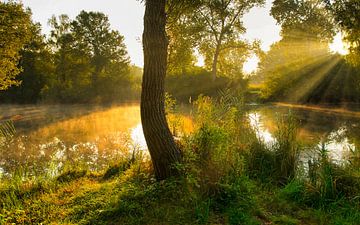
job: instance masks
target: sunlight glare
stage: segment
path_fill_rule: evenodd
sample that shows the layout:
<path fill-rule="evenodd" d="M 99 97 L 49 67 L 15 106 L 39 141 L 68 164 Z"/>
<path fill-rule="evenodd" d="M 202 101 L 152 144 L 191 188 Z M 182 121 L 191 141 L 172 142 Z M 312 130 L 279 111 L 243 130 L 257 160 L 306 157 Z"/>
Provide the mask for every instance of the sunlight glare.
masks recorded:
<path fill-rule="evenodd" d="M 342 37 L 341 33 L 338 33 L 334 38 L 333 42 L 329 44 L 330 51 L 333 53 L 337 53 L 341 55 L 345 55 L 348 54 L 348 50 L 345 43 L 342 41 Z"/>
<path fill-rule="evenodd" d="M 246 74 L 250 74 L 256 71 L 258 67 L 258 64 L 260 61 L 258 57 L 259 56 L 253 55 L 249 57 L 246 61 L 243 66 L 243 72 Z"/>
<path fill-rule="evenodd" d="M 145 138 L 143 132 L 142 124 L 140 122 L 137 126 L 132 129 L 131 130 L 131 134 L 130 134 L 132 142 L 133 142 L 134 146 L 135 146 L 141 150 L 147 150 L 147 146 Z"/>
<path fill-rule="evenodd" d="M 255 130 L 257 138 L 259 139 L 266 144 L 270 145 L 271 144 L 276 142 L 276 140 L 267 128 L 265 128 L 263 123 L 262 120 L 262 116 L 258 113 L 249 113 L 248 116 L 250 124 L 250 126 Z"/>
<path fill-rule="evenodd" d="M 196 57 L 196 61 L 195 65 L 201 67 L 203 67 L 205 64 L 205 60 L 204 55 L 203 57 L 197 49 L 196 50 L 195 48 L 194 53 Z"/>

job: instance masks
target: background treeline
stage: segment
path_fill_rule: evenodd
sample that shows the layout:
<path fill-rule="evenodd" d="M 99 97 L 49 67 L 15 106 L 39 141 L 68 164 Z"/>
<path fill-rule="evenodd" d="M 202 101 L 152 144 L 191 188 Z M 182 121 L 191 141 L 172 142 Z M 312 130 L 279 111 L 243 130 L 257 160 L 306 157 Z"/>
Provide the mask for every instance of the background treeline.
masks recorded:
<path fill-rule="evenodd" d="M 333 2 L 324 0 L 274 1 L 270 13 L 281 27 L 281 40 L 273 44 L 267 52 L 262 51 L 260 41 L 248 42 L 243 37 L 246 30 L 241 19 L 252 7 L 264 5 L 264 0 L 194 1 L 185 0 L 180 5 L 173 1 L 167 1 L 168 18 L 166 30 L 169 40 L 166 91 L 182 102 L 187 102 L 201 94 L 215 96 L 226 89 L 244 97 L 248 101 L 282 101 L 294 103 L 360 103 L 359 21 L 356 16 L 360 10 L 360 4 L 355 0 L 344 0 Z M 142 69 L 131 65 L 124 43 L 124 37 L 117 31 L 111 29 L 107 16 L 99 12 L 82 12 L 73 20 L 64 14 L 49 20 L 52 30 L 48 36 L 41 35 L 41 26 L 31 21 L 31 12 L 20 3 L 11 1 L 0 3 L 0 22 L 1 26 L 0 45 L 0 102 L 17 103 L 54 102 L 63 103 L 88 103 L 136 101 L 140 98 Z M 343 40 L 347 41 L 349 52 L 347 56 L 335 55 L 329 51 L 328 45 L 340 30 L 344 34 Z M 260 62 L 257 71 L 248 76 L 243 71 L 243 64 L 253 55 L 259 56 Z M 196 62 L 200 55 L 205 61 L 200 67 Z"/>
<path fill-rule="evenodd" d="M 15 7 L 26 16 L 26 20 L 19 21 L 29 30 L 28 39 L 22 41 L 18 49 L 14 49 L 18 54 L 18 59 L 14 61 L 15 67 L 20 71 L 10 79 L 15 83 L 7 86 L 7 90 L 0 93 L 0 101 L 11 103 L 29 103 L 44 102 L 75 103 L 127 101 L 139 100 L 141 85 L 142 69 L 131 65 L 123 42 L 124 38 L 118 31 L 111 30 L 107 16 L 98 12 L 88 12 L 82 11 L 73 21 L 67 15 L 54 16 L 48 21 L 52 28 L 49 36 L 42 35 L 40 25 L 32 22 L 30 10 L 25 10 L 22 4 L 14 2 L 0 3 L 5 12 L 3 25 L 12 27 L 11 19 Z M 197 17 L 191 19 L 195 8 L 199 7 L 200 1 L 190 1 L 178 8 L 171 9 L 166 27 L 169 38 L 168 59 L 169 59 L 166 83 L 166 90 L 180 100 L 187 102 L 190 98 L 195 99 L 199 94 L 216 95 L 222 90 L 230 88 L 240 87 L 243 94 L 247 82 L 242 71 L 242 67 L 248 56 L 259 50 L 259 42 L 250 43 L 239 38 L 246 31 L 239 19 L 254 6 L 262 4 L 262 0 L 244 2 L 241 8 L 238 3 L 226 6 L 209 3 L 204 4 L 195 13 Z M 196 66 L 198 55 L 203 55 L 206 63 L 202 66 Z M 217 19 L 229 24 L 224 27 L 217 24 Z M 211 10 L 217 10 L 217 13 L 210 15 Z M 206 20 L 208 16 L 215 17 L 210 21 Z M 25 28 L 19 29 L 19 33 L 24 32 Z M 167 7 L 173 7 L 170 0 Z M 211 27 L 216 27 L 216 31 L 212 31 Z M 218 44 L 214 41 L 222 39 Z M 227 18 L 221 18 L 225 13 Z M 203 16 L 199 11 L 205 12 Z"/>
<path fill-rule="evenodd" d="M 15 80 L 18 85 L 11 86 L 6 92 L 1 93 L 2 102 L 30 103 L 43 102 L 77 103 L 90 102 L 128 101 L 137 99 L 140 93 L 141 69 L 131 65 L 127 53 L 126 47 L 123 42 L 125 38 L 117 31 L 111 30 L 108 18 L 103 13 L 82 11 L 74 20 L 70 20 L 68 16 L 64 15 L 53 17 L 48 21 L 52 28 L 51 33 L 48 38 L 41 34 L 40 24 L 35 24 L 30 20 L 31 14 L 29 10 L 23 10 L 21 5 L 11 3 L 7 4 L 1 3 L 7 11 L 9 19 L 14 13 L 12 8 L 16 7 L 26 16 L 27 20 L 20 21 L 29 31 L 26 43 L 19 52 L 19 60 L 17 66 L 19 73 Z"/>

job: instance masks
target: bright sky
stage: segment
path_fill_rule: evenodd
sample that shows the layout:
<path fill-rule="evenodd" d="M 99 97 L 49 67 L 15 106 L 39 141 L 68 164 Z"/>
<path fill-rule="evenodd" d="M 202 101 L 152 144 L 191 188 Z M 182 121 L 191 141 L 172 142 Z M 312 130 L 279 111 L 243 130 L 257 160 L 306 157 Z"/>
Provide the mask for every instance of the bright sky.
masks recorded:
<path fill-rule="evenodd" d="M 30 7 L 33 13 L 33 20 L 42 23 L 43 33 L 49 34 L 50 28 L 47 24 L 48 20 L 53 15 L 68 14 L 70 18 L 74 18 L 79 14 L 81 10 L 92 11 L 99 11 L 108 15 L 112 28 L 117 30 L 125 37 L 125 41 L 132 63 L 138 66 L 142 67 L 143 63 L 143 56 L 141 39 L 143 28 L 143 23 L 144 5 L 138 0 L 71 0 L 22 0 L 24 5 Z M 268 50 L 271 44 L 276 41 L 280 40 L 279 31 L 280 33 L 280 27 L 276 25 L 276 21 L 268 14 L 271 7 L 272 0 L 267 0 L 265 8 L 253 8 L 243 19 L 247 32 L 244 37 L 249 40 L 259 39 L 263 42 L 261 46 L 263 50 Z"/>
<path fill-rule="evenodd" d="M 338 53 L 342 55 L 345 55 L 349 53 L 348 48 L 348 47 L 342 40 L 342 34 L 340 33 L 338 33 L 334 38 L 333 42 L 329 45 L 330 51 L 334 53 Z"/>

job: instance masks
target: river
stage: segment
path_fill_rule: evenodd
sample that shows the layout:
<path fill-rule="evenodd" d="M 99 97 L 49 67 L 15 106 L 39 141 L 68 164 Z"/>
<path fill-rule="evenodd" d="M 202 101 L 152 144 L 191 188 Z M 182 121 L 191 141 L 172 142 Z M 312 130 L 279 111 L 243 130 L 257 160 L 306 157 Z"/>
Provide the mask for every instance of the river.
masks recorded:
<path fill-rule="evenodd" d="M 92 170 L 102 169 L 124 157 L 131 157 L 133 151 L 142 152 L 147 156 L 146 144 L 142 131 L 139 106 L 135 104 L 108 106 L 81 105 L 0 105 L 0 114 L 3 120 L 13 119 L 16 130 L 15 136 L 3 143 L 0 149 L 0 177 L 8 175 L 21 168 L 21 172 L 34 174 L 42 172 L 45 167 L 51 175 L 59 168 L 67 164 L 71 165 L 82 164 Z M 276 122 L 279 116 L 291 113 L 299 123 L 299 129 L 298 138 L 304 146 L 319 146 L 322 142 L 329 151 L 332 158 L 339 161 L 344 160 L 350 151 L 360 146 L 360 115 L 359 111 L 326 109 L 314 107 L 297 107 L 286 105 L 264 105 L 252 107 L 247 113 L 252 127 L 256 130 L 258 137 L 267 144 L 275 143 L 274 133 L 276 129 Z M 184 115 L 185 120 L 181 125 L 183 132 L 191 132 L 191 120 L 189 115 Z M 51 170 L 48 165 L 52 165 Z"/>

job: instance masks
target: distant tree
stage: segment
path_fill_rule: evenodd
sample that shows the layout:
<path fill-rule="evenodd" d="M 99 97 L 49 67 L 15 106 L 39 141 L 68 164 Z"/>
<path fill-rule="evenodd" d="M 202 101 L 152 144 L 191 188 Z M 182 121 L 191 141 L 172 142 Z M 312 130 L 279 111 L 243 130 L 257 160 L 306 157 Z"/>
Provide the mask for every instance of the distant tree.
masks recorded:
<path fill-rule="evenodd" d="M 123 98 L 129 97 L 131 90 L 129 71 L 129 59 L 124 42 L 124 37 L 120 35 L 118 31 L 111 30 L 109 20 L 105 14 L 97 12 L 87 12 L 83 11 L 72 21 L 65 15 L 58 16 L 59 18 L 54 17 L 49 21 L 52 27 L 50 43 L 54 52 L 55 75 L 53 83 L 49 86 L 48 94 L 53 99 L 67 102 L 90 101 L 114 101 Z"/>
<path fill-rule="evenodd" d="M 128 73 L 128 68 L 129 60 L 124 42 L 124 37 L 117 31 L 111 30 L 109 21 L 107 16 L 99 12 L 90 12 L 82 11 L 71 24 L 71 30 L 72 30 L 77 50 L 89 57 L 93 69 L 91 77 L 91 81 L 95 91 L 98 91 L 99 87 L 101 84 L 101 77 L 105 78 L 109 78 L 115 75 L 114 72 L 120 75 Z"/>
<path fill-rule="evenodd" d="M 283 101 L 287 100 L 288 97 L 295 99 L 297 95 L 302 91 L 294 89 L 296 84 L 301 84 L 303 90 L 316 84 L 309 80 L 305 81 L 306 79 L 311 77 L 316 78 L 318 74 L 311 70 L 314 68 L 325 63 L 326 61 L 331 60 L 329 52 L 327 48 L 327 43 L 309 42 L 310 43 L 291 40 L 284 38 L 282 40 L 272 45 L 269 51 L 264 55 L 260 59 L 258 74 L 264 78 L 264 88 L 262 92 L 264 98 L 272 100 Z M 299 99 L 293 101 L 298 101 Z"/>
<path fill-rule="evenodd" d="M 197 44 L 199 37 L 198 33 L 200 27 L 196 25 L 193 20 L 193 13 L 200 4 L 202 0 L 168 0 L 166 3 L 167 19 L 166 30 L 169 38 L 168 57 L 168 73 L 173 74 L 181 74 L 183 75 L 193 68 L 196 62 L 196 57 L 194 53 L 194 50 Z"/>
<path fill-rule="evenodd" d="M 13 1 L 6 2 L 0 2 L 0 90 L 5 90 L 13 85 L 18 85 L 21 83 L 19 81 L 15 80 L 16 76 L 22 71 L 18 64 L 20 57 L 19 53 L 23 48 L 30 41 L 31 35 L 31 28 L 33 25 L 31 19 L 31 14 L 30 10 L 24 8 L 24 7 L 21 3 L 17 3 Z"/>
<path fill-rule="evenodd" d="M 146 0 L 146 5 L 144 19 L 143 48 L 144 50 L 144 69 L 141 100 L 141 117 L 144 134 L 151 157 L 157 179 L 162 180 L 177 174 L 174 164 L 180 161 L 181 158 L 179 150 L 176 145 L 169 129 L 165 115 L 164 102 L 165 98 L 164 93 L 164 83 L 167 67 L 167 55 L 168 41 L 165 30 L 166 22 L 166 14 L 165 12 L 166 0 Z"/>
<path fill-rule="evenodd" d="M 191 34 L 191 28 L 189 27 L 189 23 L 186 22 L 187 18 L 183 17 L 178 21 L 167 29 L 167 33 L 169 36 L 168 61 L 168 72 L 171 74 L 180 74 L 184 75 L 195 65 L 196 59 L 194 52 L 195 44 L 194 35 Z"/>
<path fill-rule="evenodd" d="M 67 102 L 77 102 L 87 100 L 94 96 L 87 96 L 88 90 L 91 85 L 91 81 L 90 78 L 92 70 L 91 62 L 89 57 L 81 51 L 78 50 L 74 34 L 71 29 L 71 24 L 72 22 L 67 15 L 61 15 L 57 17 L 54 16 L 48 21 L 52 28 L 49 43 L 54 55 L 54 63 L 55 71 L 48 84 L 48 88 L 43 91 L 46 99 L 54 101 Z"/>
<path fill-rule="evenodd" d="M 195 21 L 202 24 L 203 28 L 201 35 L 200 49 L 202 54 L 205 55 L 207 64 L 211 63 L 212 76 L 213 80 L 216 79 L 218 60 L 221 51 L 226 48 L 237 47 L 232 45 L 238 43 L 241 34 L 244 33 L 245 29 L 241 20 L 242 16 L 253 7 L 262 5 L 265 1 L 263 0 L 203 0 L 201 6 L 194 12 L 193 19 Z M 243 47 L 243 44 L 239 45 Z"/>
<path fill-rule="evenodd" d="M 218 72 L 224 76 L 225 76 L 232 79 L 242 79 L 243 77 L 243 66 L 245 62 L 252 52 L 253 52 L 251 44 L 242 41 L 238 41 L 231 45 L 229 44 L 227 48 L 223 48 L 223 49 L 220 53 L 218 59 Z"/>

